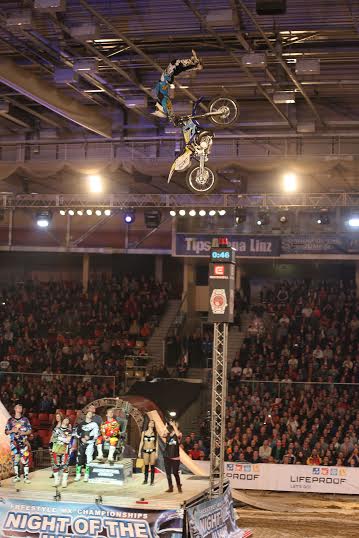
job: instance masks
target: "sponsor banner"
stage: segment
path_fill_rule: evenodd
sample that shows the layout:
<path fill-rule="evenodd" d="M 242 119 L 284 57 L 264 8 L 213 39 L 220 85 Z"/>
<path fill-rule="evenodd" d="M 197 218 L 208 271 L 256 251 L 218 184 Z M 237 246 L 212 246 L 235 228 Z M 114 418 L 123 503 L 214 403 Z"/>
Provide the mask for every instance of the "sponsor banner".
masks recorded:
<path fill-rule="evenodd" d="M 200 256 L 209 257 L 211 247 L 212 239 L 218 239 L 224 236 L 228 238 L 230 244 L 236 251 L 236 257 L 249 257 L 253 256 L 264 257 L 275 257 L 280 255 L 280 238 L 267 236 L 251 236 L 224 234 L 220 235 L 204 234 L 176 233 L 175 246 L 173 254 L 177 256 Z"/>
<path fill-rule="evenodd" d="M 176 510 L 156 511 L 124 508 L 103 505 L 60 502 L 48 502 L 6 498 L 2 497 L 0 505 L 0 536 L 13 537 L 50 538 L 123 538 L 133 537 L 140 538 L 180 538 L 183 534 L 183 510 Z"/>
<path fill-rule="evenodd" d="M 230 463 L 225 463 L 225 476 L 229 479 L 232 489 L 251 489 L 281 491 L 296 491 L 345 494 L 359 494 L 359 468 L 316 466 L 302 465 L 264 464 Z"/>
<path fill-rule="evenodd" d="M 231 493 L 229 486 L 224 494 L 207 501 L 200 503 L 193 507 L 187 509 L 188 522 L 191 538 L 218 538 L 222 537 L 231 538 L 246 538 L 252 536 L 252 532 L 248 530 L 239 529 L 236 524 Z"/>
<path fill-rule="evenodd" d="M 281 254 L 354 254 L 359 253 L 359 239 L 354 237 L 347 236 L 329 235 L 312 236 L 304 235 L 297 235 L 293 236 L 283 236 L 281 243 Z"/>

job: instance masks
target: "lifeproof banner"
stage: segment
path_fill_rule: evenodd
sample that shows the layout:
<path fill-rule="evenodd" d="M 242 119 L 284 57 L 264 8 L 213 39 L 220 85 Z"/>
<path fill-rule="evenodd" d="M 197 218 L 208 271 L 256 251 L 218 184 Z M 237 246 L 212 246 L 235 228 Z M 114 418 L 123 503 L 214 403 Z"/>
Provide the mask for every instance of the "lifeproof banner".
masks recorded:
<path fill-rule="evenodd" d="M 234 463 L 225 463 L 225 476 L 229 479 L 232 489 L 251 489 L 281 491 L 295 491 L 359 495 L 359 468 L 318 466 L 300 465 L 266 464 Z"/>
<path fill-rule="evenodd" d="M 276 257 L 280 255 L 280 250 L 281 242 L 279 237 L 271 236 L 254 236 L 230 235 L 226 234 L 218 235 L 182 233 L 176 233 L 175 246 L 173 254 L 177 256 L 204 256 L 209 257 L 212 239 L 218 239 L 223 236 L 227 237 L 232 247 L 236 249 L 236 257 L 249 257 L 253 256 L 262 257 Z"/>
<path fill-rule="evenodd" d="M 154 511 L 106 506 L 98 506 L 94 504 L 69 503 L 65 502 L 60 503 L 7 498 L 2 497 L 0 504 L 0 535 L 9 538 L 15 537 L 52 538 L 127 538 L 131 537 L 142 538 L 179 538 L 183 536 L 183 510 Z"/>
<path fill-rule="evenodd" d="M 236 524 L 231 493 L 229 486 L 224 494 L 208 501 L 203 502 L 193 507 L 187 509 L 188 521 L 191 538 L 246 538 L 252 536 L 252 532 L 248 530 L 239 529 Z"/>

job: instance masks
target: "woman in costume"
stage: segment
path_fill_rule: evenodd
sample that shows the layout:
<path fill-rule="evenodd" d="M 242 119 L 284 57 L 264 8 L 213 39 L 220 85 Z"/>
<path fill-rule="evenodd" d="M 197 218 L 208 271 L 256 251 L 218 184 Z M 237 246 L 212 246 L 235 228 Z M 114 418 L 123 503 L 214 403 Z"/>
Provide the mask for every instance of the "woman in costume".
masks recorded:
<path fill-rule="evenodd" d="M 148 483 L 149 470 L 151 469 L 151 475 L 150 484 L 153 485 L 154 483 L 155 470 L 155 466 L 158 456 L 158 437 L 154 422 L 153 420 L 149 420 L 142 433 L 141 438 L 139 449 L 139 457 L 143 457 L 145 468 L 145 473 L 143 485 Z"/>

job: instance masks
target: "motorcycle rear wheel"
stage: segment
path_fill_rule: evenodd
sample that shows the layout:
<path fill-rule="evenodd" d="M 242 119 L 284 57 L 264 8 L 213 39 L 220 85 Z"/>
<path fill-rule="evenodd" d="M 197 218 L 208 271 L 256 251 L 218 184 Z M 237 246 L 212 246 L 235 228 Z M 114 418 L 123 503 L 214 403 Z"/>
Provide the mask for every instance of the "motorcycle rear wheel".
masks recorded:
<path fill-rule="evenodd" d="M 186 185 L 193 193 L 198 194 L 208 194 L 212 192 L 216 187 L 217 179 L 217 175 L 215 171 L 208 167 L 204 166 L 204 172 L 203 177 L 200 177 L 200 167 L 197 165 L 189 169 L 186 175 Z"/>
<path fill-rule="evenodd" d="M 209 112 L 217 112 L 222 108 L 226 109 L 223 115 L 217 115 L 209 116 L 211 122 L 218 126 L 224 127 L 225 128 L 231 126 L 237 119 L 239 115 L 239 108 L 236 100 L 230 97 L 217 97 L 210 102 L 209 107 Z"/>

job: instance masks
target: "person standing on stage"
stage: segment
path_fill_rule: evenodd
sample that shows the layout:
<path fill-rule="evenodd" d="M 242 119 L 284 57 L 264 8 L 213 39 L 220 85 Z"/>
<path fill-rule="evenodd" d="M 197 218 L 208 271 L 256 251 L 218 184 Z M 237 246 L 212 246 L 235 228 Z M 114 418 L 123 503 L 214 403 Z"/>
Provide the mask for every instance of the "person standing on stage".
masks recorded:
<path fill-rule="evenodd" d="M 164 459 L 165 469 L 169 486 L 166 492 L 170 493 L 173 492 L 172 474 L 174 475 L 179 493 L 182 493 L 182 486 L 180 482 L 179 470 L 180 462 L 180 454 L 179 450 L 181 442 L 182 436 L 177 424 L 173 419 L 170 419 L 166 426 L 163 436 L 162 436 L 165 442 L 164 455 Z"/>
<path fill-rule="evenodd" d="M 10 445 L 13 461 L 14 475 L 13 482 L 20 482 L 20 462 L 23 466 L 24 478 L 25 483 L 30 484 L 31 482 L 29 478 L 29 466 L 30 446 L 28 438 L 32 431 L 31 425 L 28 419 L 23 416 L 23 405 L 19 403 L 14 406 L 14 416 L 9 418 L 5 427 L 5 434 L 10 436 Z"/>
<path fill-rule="evenodd" d="M 96 408 L 94 404 L 90 404 L 88 408 L 88 411 L 92 412 L 93 416 L 93 421 L 97 423 L 100 431 L 101 427 L 101 426 L 103 422 L 103 418 L 100 415 L 96 414 Z"/>
<path fill-rule="evenodd" d="M 58 423 L 53 430 L 51 440 L 51 452 L 54 481 L 54 487 L 58 486 L 60 483 L 60 473 L 62 470 L 62 487 L 66 488 L 67 486 L 69 461 L 70 449 L 70 445 L 72 437 L 72 429 L 69 418 L 65 416 L 60 425 Z"/>
<path fill-rule="evenodd" d="M 147 427 L 145 427 L 142 433 L 141 438 L 138 454 L 139 458 L 143 457 L 145 468 L 145 473 L 143 485 L 148 483 L 149 469 L 151 466 L 151 476 L 150 485 L 154 485 L 155 469 L 156 462 L 158 457 L 158 437 L 154 422 L 153 420 L 149 420 Z"/>
<path fill-rule="evenodd" d="M 87 482 L 89 478 L 89 465 L 93 460 L 93 458 L 95 443 L 99 435 L 99 428 L 97 423 L 93 419 L 93 413 L 89 410 L 86 414 L 85 420 L 81 421 L 77 427 L 75 435 L 78 439 L 76 472 L 75 481 L 79 481 L 81 478 L 82 467 L 85 467 L 84 482 Z"/>

